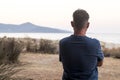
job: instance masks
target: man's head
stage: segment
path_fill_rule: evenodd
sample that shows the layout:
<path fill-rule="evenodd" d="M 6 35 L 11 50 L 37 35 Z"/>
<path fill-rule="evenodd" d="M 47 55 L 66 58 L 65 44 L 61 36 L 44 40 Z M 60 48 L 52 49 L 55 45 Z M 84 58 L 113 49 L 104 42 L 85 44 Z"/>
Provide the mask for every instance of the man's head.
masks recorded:
<path fill-rule="evenodd" d="M 73 21 L 71 23 L 72 27 L 77 30 L 81 31 L 84 27 L 87 27 L 88 29 L 89 24 L 88 19 L 89 21 L 89 15 L 85 10 L 81 9 L 77 9 L 73 14 Z"/>

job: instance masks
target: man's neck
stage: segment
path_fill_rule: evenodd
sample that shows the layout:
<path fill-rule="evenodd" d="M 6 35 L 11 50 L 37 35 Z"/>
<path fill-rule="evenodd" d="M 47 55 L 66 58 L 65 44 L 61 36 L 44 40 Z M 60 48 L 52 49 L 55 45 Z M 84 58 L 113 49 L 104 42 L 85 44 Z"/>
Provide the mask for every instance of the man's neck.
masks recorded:
<path fill-rule="evenodd" d="M 86 36 L 86 31 L 84 30 L 80 30 L 82 31 L 75 30 L 74 33 L 74 35 L 79 36 Z"/>

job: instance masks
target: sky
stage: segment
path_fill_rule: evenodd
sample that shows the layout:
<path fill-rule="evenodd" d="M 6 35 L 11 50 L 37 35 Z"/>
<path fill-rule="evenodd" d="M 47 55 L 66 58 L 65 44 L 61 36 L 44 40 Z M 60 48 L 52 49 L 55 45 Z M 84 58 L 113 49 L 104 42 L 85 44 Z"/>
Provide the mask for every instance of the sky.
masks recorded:
<path fill-rule="evenodd" d="M 72 31 L 72 28 L 70 23 L 72 20 L 72 16 L 73 12 L 77 9 L 84 9 L 89 13 L 90 17 L 89 22 L 90 22 L 90 26 L 88 30 L 88 32 L 93 33 L 120 33 L 120 0 L 0 0 L 0 23 L 13 24 L 21 24 L 26 22 L 30 22 L 37 25 L 43 26 L 56 28 L 65 30 L 69 30 Z"/>

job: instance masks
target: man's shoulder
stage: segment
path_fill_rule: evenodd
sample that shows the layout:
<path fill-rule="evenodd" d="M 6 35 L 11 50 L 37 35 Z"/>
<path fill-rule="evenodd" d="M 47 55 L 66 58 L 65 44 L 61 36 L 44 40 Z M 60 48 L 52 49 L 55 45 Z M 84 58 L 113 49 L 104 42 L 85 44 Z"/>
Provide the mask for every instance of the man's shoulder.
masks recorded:
<path fill-rule="evenodd" d="M 69 37 L 62 38 L 60 41 L 60 43 L 64 43 L 70 41 L 71 36 L 67 36 Z"/>
<path fill-rule="evenodd" d="M 95 38 L 87 37 L 86 39 L 86 43 L 92 47 L 93 45 L 95 47 L 100 45 L 100 41 L 99 40 Z"/>
<path fill-rule="evenodd" d="M 95 38 L 87 37 L 86 36 L 86 40 L 91 42 L 94 43 L 99 43 L 99 40 Z"/>

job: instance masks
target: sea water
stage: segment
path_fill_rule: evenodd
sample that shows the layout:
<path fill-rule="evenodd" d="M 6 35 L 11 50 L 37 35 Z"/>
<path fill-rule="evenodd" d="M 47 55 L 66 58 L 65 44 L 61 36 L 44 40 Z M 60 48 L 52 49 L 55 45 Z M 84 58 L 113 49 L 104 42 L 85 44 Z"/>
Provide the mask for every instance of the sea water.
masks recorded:
<path fill-rule="evenodd" d="M 72 35 L 72 33 L 0 33 L 0 37 L 4 37 L 4 36 L 8 37 L 23 38 L 27 38 L 25 37 L 30 38 L 42 39 L 40 38 L 44 39 L 59 40 L 65 37 Z M 113 43 L 117 43 L 120 44 L 120 33 L 87 33 L 87 37 L 88 36 L 92 38 L 95 38 L 101 41 Z"/>

